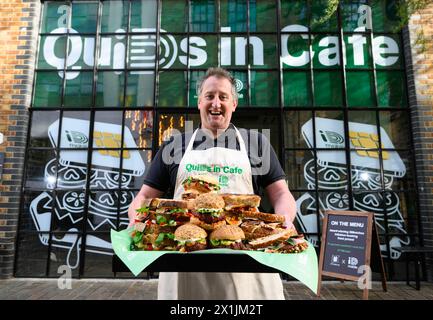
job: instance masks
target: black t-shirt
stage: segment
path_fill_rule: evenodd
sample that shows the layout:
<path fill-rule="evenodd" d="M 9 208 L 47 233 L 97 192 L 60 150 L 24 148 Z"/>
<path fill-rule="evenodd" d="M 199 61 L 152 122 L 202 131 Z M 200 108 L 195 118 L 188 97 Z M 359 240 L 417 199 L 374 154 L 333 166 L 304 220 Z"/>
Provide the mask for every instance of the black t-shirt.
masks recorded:
<path fill-rule="evenodd" d="M 261 194 L 264 188 L 274 182 L 285 178 L 285 174 L 274 151 L 268 139 L 258 131 L 239 128 L 240 135 L 244 141 L 252 169 L 252 181 L 255 194 Z M 150 167 L 144 180 L 144 184 L 164 192 L 166 196 L 171 198 L 173 196 L 179 164 L 190 141 L 192 136 L 192 132 L 180 134 L 171 137 L 169 141 L 164 142 L 152 161 Z M 241 149 L 232 124 L 224 133 L 216 139 L 209 138 L 202 130 L 198 130 L 193 146 L 193 150 L 205 150 L 216 146 L 239 150 Z"/>

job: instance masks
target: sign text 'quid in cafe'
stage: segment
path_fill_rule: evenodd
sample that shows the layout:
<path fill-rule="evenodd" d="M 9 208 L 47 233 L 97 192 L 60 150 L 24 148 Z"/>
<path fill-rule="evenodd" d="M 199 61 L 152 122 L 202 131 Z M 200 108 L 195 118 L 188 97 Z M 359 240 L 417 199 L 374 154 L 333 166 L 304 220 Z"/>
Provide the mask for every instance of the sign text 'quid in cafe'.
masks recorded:
<path fill-rule="evenodd" d="M 299 67 L 306 66 L 316 54 L 320 64 L 327 67 L 340 65 L 339 44 L 338 36 L 327 36 L 315 35 L 318 46 L 310 54 L 308 49 L 301 51 L 290 48 L 289 41 L 295 38 L 305 40 L 305 48 L 308 48 L 308 27 L 295 24 L 282 27 L 281 44 L 281 60 L 287 67 Z M 160 28 L 160 45 L 159 60 L 160 68 L 167 69 L 171 67 L 178 57 L 180 64 L 196 67 L 204 65 L 208 58 L 206 39 L 199 36 L 186 37 L 177 42 L 175 38 L 164 30 Z M 249 42 L 252 51 L 252 66 L 261 66 L 265 65 L 264 46 L 263 40 L 258 36 L 250 36 L 248 40 L 241 36 L 226 36 L 222 34 L 220 40 L 221 67 L 246 65 L 246 48 Z M 128 63 L 130 68 L 153 68 L 156 56 L 156 36 L 150 34 L 131 35 L 128 56 Z M 124 29 L 118 29 L 114 37 L 101 37 L 98 66 L 102 68 L 106 67 L 116 69 L 124 69 L 126 51 Z M 73 36 L 77 31 L 69 27 L 70 38 L 69 51 L 66 62 L 66 67 L 72 70 L 81 70 L 81 66 L 76 65 L 81 57 L 84 64 L 93 67 L 94 61 L 95 37 Z M 375 64 L 382 67 L 388 67 L 396 64 L 399 59 L 399 46 L 393 38 L 381 35 L 373 38 L 372 45 L 373 59 Z M 50 32 L 54 36 L 48 36 L 44 42 L 42 52 L 45 62 L 56 69 L 63 69 L 65 61 L 63 57 L 57 57 L 55 51 L 56 43 L 68 30 L 64 20 L 68 10 L 59 8 L 59 12 L 63 14 L 58 20 L 58 28 Z M 367 43 L 367 36 L 360 34 L 353 34 L 347 38 L 343 44 L 343 55 L 348 46 L 352 46 L 353 56 L 353 66 L 367 66 L 368 61 L 364 50 Z M 371 28 L 371 8 L 365 4 L 358 7 L 358 27 L 354 31 L 361 32 Z M 132 32 L 155 33 L 157 29 L 151 28 L 132 29 Z M 79 75 L 79 71 L 72 71 L 67 73 L 67 79 L 74 79 Z M 222 27 L 220 32 L 230 32 L 231 27 Z M 149 73 L 149 71 L 137 71 L 133 73 Z M 63 78 L 63 72 L 58 72 L 59 76 Z M 189 60 L 187 55 L 189 50 Z"/>

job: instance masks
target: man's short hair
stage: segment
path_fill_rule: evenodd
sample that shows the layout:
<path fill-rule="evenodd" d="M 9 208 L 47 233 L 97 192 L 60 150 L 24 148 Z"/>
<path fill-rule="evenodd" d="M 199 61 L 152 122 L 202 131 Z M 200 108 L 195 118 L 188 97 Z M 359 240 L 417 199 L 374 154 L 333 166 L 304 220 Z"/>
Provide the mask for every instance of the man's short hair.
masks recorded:
<path fill-rule="evenodd" d="M 238 101 L 238 96 L 236 88 L 236 83 L 234 77 L 226 70 L 222 68 L 218 67 L 212 67 L 207 70 L 205 75 L 201 78 L 197 84 L 197 96 L 199 97 L 202 91 L 204 82 L 209 78 L 209 77 L 214 76 L 218 78 L 224 78 L 230 81 L 231 84 L 232 94 L 234 101 Z"/>

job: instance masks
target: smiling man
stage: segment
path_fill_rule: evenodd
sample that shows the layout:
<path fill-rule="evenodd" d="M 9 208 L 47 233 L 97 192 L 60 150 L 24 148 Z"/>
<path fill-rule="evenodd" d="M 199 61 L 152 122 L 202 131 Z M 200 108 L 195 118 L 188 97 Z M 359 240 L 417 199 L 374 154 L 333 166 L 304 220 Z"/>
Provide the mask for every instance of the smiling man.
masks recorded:
<path fill-rule="evenodd" d="M 164 196 L 171 196 L 175 199 L 180 199 L 184 190 L 182 182 L 190 176 L 201 172 L 191 172 L 191 168 L 226 168 L 223 170 L 207 169 L 205 174 L 215 176 L 220 182 L 220 193 L 249 194 L 258 194 L 261 187 L 265 190 L 276 213 L 285 215 L 287 228 L 294 228 L 293 222 L 296 212 L 296 203 L 285 182 L 285 175 L 273 149 L 266 137 L 256 131 L 236 128 L 230 121 L 238 103 L 234 79 L 226 70 L 219 68 L 210 68 L 198 84 L 198 108 L 200 112 L 201 126 L 195 131 L 175 136 L 161 147 L 152 162 L 142 188 L 132 203 L 128 212 L 131 223 L 135 220 L 136 211 L 143 199 Z M 158 299 L 244 299 L 248 300 L 267 299 L 284 299 L 282 283 L 279 274 L 245 273 L 160 273 L 158 288 Z M 181 161 L 169 161 L 167 154 L 174 154 L 174 158 Z"/>

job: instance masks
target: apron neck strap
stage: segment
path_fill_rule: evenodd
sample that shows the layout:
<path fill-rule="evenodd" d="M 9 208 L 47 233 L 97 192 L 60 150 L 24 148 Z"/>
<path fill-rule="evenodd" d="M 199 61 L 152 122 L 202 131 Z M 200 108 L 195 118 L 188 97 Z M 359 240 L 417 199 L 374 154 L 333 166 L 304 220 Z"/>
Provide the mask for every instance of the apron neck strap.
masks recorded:
<path fill-rule="evenodd" d="M 232 124 L 233 127 L 236 133 L 237 138 L 239 142 L 241 152 L 246 152 L 246 148 L 245 143 L 238 129 Z M 185 153 L 191 151 L 194 143 L 195 139 L 197 133 L 200 128 L 197 128 L 193 133 L 191 138 L 185 151 Z"/>

